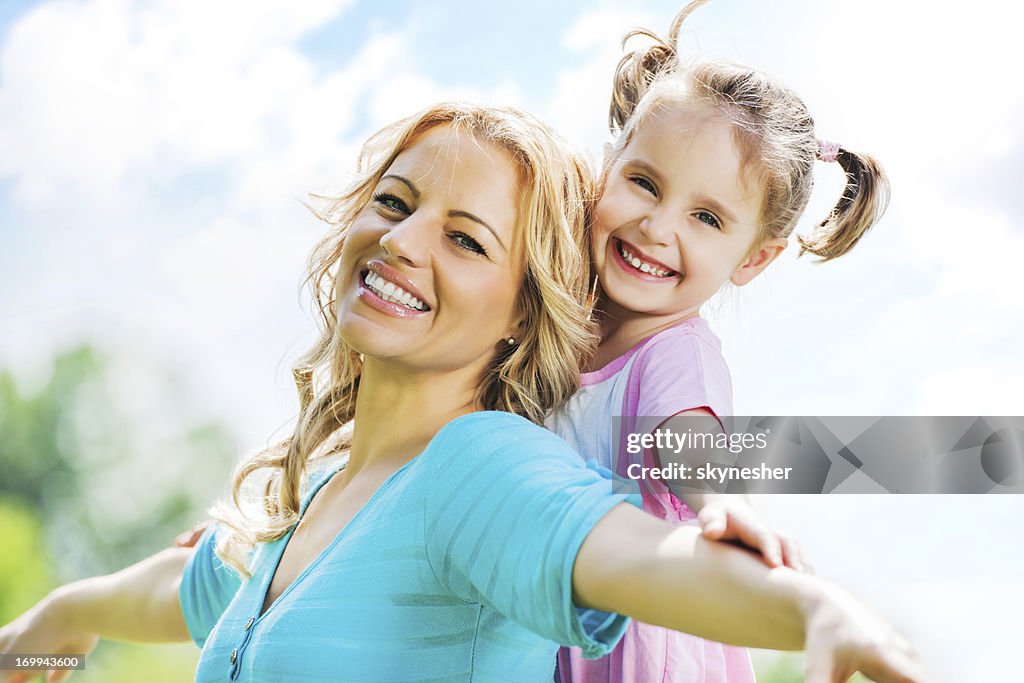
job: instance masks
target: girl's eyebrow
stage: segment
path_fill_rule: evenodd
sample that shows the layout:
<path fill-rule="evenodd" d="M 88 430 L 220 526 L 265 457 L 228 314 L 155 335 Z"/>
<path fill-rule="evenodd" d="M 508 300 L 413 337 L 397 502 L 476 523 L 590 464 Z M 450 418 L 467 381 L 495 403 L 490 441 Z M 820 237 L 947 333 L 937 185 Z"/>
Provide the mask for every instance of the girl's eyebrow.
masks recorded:
<path fill-rule="evenodd" d="M 701 195 L 696 198 L 697 202 L 707 205 L 710 208 L 728 221 L 735 223 L 739 221 L 734 216 L 725 205 L 716 200 L 712 197 L 708 195 Z"/>
<path fill-rule="evenodd" d="M 735 216 L 726 206 L 709 195 L 703 194 L 695 199 L 700 203 L 705 204 L 726 220 L 735 223 L 739 221 Z M 646 161 L 641 159 L 626 159 L 626 163 L 642 170 L 653 177 L 656 180 L 660 181 L 661 177 L 657 169 L 652 165 Z"/>
<path fill-rule="evenodd" d="M 661 175 L 655 167 L 646 161 L 641 159 L 625 159 L 626 163 L 640 169 L 654 177 L 654 179 L 660 181 L 661 179 Z"/>

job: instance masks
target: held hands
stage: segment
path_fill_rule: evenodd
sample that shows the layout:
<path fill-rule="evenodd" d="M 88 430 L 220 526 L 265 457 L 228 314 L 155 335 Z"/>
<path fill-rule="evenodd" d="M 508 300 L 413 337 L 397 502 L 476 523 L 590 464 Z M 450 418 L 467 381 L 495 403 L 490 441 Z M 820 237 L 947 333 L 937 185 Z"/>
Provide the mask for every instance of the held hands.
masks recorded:
<path fill-rule="evenodd" d="M 768 567 L 785 566 L 795 570 L 809 573 L 813 571 L 797 541 L 771 529 L 752 506 L 739 495 L 719 494 L 704 495 L 698 518 L 704 538 L 714 541 L 735 542 L 758 554 Z"/>
<path fill-rule="evenodd" d="M 49 656 L 72 655 L 88 655 L 96 646 L 99 639 L 97 635 L 79 631 L 72 624 L 62 604 L 59 588 L 12 622 L 0 628 L 0 654 Z M 0 683 L 23 683 L 40 674 L 46 674 L 46 683 L 56 683 L 67 680 L 74 670 L 22 670 L 0 669 Z"/>

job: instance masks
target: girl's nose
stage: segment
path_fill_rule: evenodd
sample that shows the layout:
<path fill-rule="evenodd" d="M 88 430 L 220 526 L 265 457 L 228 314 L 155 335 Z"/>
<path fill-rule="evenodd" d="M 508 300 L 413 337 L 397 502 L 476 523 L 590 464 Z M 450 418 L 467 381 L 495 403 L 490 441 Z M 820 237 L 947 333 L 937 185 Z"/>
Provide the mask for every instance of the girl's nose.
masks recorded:
<path fill-rule="evenodd" d="M 669 221 L 665 220 L 664 217 L 653 215 L 647 215 L 641 219 L 638 228 L 641 234 L 652 244 L 664 246 L 670 243 L 673 231 Z"/>

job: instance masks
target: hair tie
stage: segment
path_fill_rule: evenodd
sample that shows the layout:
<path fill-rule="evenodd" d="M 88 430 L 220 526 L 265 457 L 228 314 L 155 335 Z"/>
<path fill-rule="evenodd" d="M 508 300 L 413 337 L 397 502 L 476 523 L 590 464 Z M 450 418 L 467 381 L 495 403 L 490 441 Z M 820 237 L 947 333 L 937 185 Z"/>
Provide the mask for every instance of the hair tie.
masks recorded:
<path fill-rule="evenodd" d="M 818 139 L 818 149 L 817 158 L 824 162 L 835 162 L 840 149 L 840 144 L 820 139 Z"/>

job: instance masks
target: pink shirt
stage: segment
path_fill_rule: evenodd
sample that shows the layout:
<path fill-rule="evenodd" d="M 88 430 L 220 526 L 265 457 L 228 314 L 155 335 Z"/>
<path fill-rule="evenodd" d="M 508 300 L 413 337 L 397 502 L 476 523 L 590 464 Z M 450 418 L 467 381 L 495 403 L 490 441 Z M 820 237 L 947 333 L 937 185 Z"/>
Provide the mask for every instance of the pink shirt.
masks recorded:
<path fill-rule="evenodd" d="M 617 457 L 625 443 L 613 433 L 613 425 L 621 418 L 621 432 L 652 432 L 663 419 L 687 410 L 706 408 L 720 418 L 732 415 L 732 392 L 729 371 L 722 354 L 720 341 L 703 318 L 690 318 L 643 341 L 601 369 L 581 376 L 581 389 L 547 421 L 547 426 L 568 442 L 584 459 L 592 459 L 621 475 L 626 459 Z M 556 681 L 567 683 L 750 683 L 755 681 L 747 649 L 729 646 L 639 622 L 633 621 L 615 650 L 600 659 L 585 660 L 578 648 L 560 648 Z M 644 510 L 669 521 L 690 522 L 696 517 L 660 480 L 646 479 L 640 484 Z M 651 451 L 643 453 L 644 464 L 653 466 L 656 462 Z"/>

